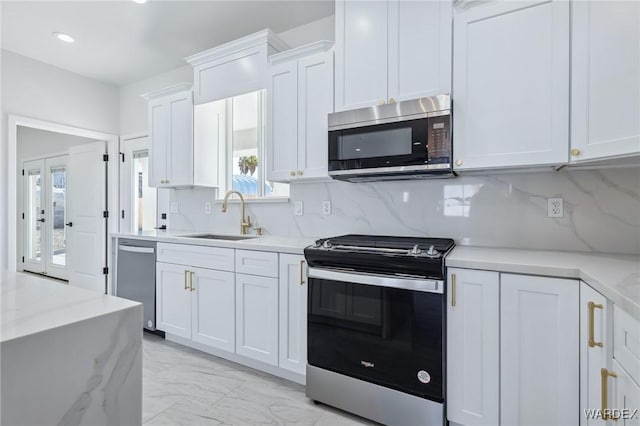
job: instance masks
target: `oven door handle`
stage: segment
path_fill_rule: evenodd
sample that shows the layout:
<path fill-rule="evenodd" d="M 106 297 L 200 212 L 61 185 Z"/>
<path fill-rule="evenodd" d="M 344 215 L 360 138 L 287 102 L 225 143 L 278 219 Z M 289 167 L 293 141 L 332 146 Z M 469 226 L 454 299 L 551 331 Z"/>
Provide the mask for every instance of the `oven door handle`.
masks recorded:
<path fill-rule="evenodd" d="M 394 288 L 433 293 L 443 294 L 444 285 L 443 281 L 437 280 L 431 280 L 420 278 L 412 278 L 364 273 L 354 273 L 310 267 L 308 270 L 308 278 L 324 279 L 328 280 L 369 285 Z"/>

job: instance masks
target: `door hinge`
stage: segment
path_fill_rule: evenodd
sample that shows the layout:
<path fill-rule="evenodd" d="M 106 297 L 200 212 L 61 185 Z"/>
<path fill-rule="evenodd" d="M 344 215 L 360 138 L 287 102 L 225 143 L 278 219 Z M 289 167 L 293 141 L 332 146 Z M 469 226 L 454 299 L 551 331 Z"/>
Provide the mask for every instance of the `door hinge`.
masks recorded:
<path fill-rule="evenodd" d="M 22 263 L 26 262 L 25 261 L 25 257 L 23 255 L 22 259 Z"/>
<path fill-rule="evenodd" d="M 121 212 L 121 218 L 124 219 L 125 217 L 125 212 L 123 209 Z"/>
<path fill-rule="evenodd" d="M 108 162 L 109 161 L 109 157 L 108 154 L 103 154 L 103 160 L 104 162 Z"/>
<path fill-rule="evenodd" d="M 103 274 L 106 275 L 109 273 L 109 269 L 108 267 L 104 267 L 103 270 Z"/>
<path fill-rule="evenodd" d="M 23 168 L 22 170 L 22 176 L 26 175 L 25 174 L 25 170 Z"/>
<path fill-rule="evenodd" d="M 104 218 L 108 218 L 109 216 L 109 212 L 107 211 L 103 211 L 103 216 Z"/>
<path fill-rule="evenodd" d="M 120 153 L 122 162 L 124 163 L 125 161 L 125 153 L 121 152 Z"/>
<path fill-rule="evenodd" d="M 25 217 L 25 215 L 23 212 L 22 214 L 22 218 L 24 221 Z"/>

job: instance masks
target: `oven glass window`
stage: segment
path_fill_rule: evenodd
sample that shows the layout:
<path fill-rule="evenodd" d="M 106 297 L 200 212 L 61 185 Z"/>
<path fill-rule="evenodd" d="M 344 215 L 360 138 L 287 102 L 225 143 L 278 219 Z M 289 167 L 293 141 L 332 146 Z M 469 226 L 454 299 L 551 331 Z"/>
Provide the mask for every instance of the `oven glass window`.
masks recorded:
<path fill-rule="evenodd" d="M 393 129 L 369 131 L 360 133 L 344 134 L 338 137 L 338 160 L 344 160 L 368 158 L 387 157 L 410 155 L 412 152 L 412 127 L 402 127 Z"/>

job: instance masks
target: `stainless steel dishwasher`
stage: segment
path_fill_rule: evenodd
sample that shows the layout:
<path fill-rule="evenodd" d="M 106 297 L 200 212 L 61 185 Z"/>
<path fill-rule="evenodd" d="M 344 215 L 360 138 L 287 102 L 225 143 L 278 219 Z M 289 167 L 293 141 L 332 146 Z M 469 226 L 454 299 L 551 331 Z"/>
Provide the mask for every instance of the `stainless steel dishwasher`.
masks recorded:
<path fill-rule="evenodd" d="M 143 327 L 152 331 L 156 330 L 156 242 L 132 239 L 120 239 L 118 245 L 117 270 L 116 296 L 143 303 Z"/>

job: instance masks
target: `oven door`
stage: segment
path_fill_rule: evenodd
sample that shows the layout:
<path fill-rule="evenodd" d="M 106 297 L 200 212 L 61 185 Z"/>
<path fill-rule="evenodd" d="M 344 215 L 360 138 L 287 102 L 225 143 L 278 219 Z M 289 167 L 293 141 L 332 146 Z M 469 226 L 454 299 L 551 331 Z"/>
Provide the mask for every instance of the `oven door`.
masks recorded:
<path fill-rule="evenodd" d="M 443 364 L 443 331 L 444 299 L 442 293 L 442 282 L 402 279 L 363 274 L 354 274 L 314 268 L 309 268 L 308 295 L 308 364 L 439 402 L 444 401 Z"/>
<path fill-rule="evenodd" d="M 378 172 L 385 169 L 402 167 L 405 171 L 416 170 L 425 170 L 431 168 L 435 170 L 446 169 L 451 163 L 451 150 L 449 126 L 449 115 L 443 115 L 436 117 L 422 118 L 405 121 L 377 124 L 353 128 L 333 129 L 329 130 L 329 137 L 328 170 L 330 175 L 335 176 L 351 172 L 361 172 L 365 171 Z"/>

